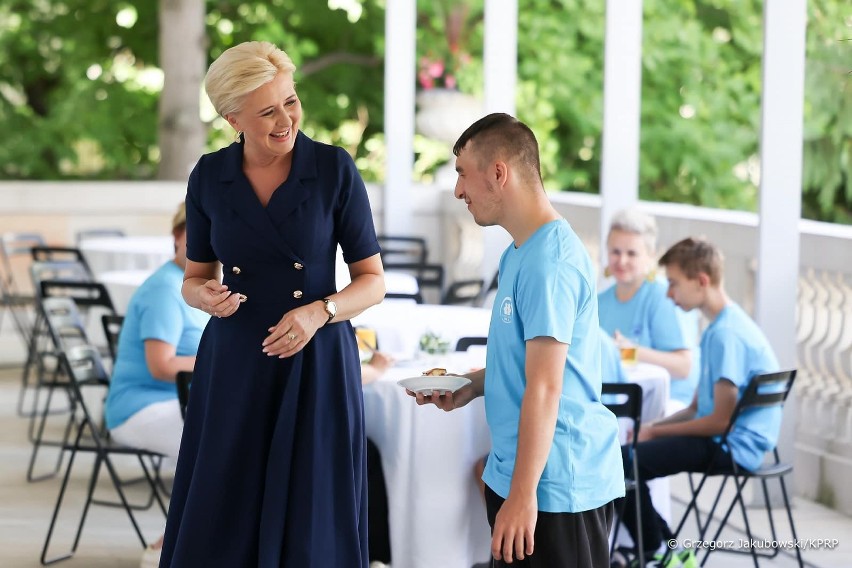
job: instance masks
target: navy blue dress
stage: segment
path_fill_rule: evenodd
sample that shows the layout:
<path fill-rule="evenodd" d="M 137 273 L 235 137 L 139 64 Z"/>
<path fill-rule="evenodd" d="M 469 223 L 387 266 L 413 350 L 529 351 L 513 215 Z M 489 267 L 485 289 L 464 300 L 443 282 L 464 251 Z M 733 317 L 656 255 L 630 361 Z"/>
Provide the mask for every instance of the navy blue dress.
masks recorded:
<path fill-rule="evenodd" d="M 287 311 L 335 293 L 335 253 L 339 242 L 349 264 L 380 252 L 365 188 L 350 156 L 342 149 L 314 142 L 300 132 L 296 141 L 290 176 L 263 208 L 242 171 L 243 146 L 239 143 L 202 157 L 189 178 L 187 198 L 188 259 L 198 262 L 221 261 L 228 290 L 245 294 L 248 299 L 231 318 L 211 318 L 200 343 L 168 517 L 161 567 L 236 568 L 343 568 L 368 566 L 366 456 L 359 359 L 353 331 L 348 321 L 324 325 L 298 355 L 284 360 L 262 354 L 262 340 Z"/>

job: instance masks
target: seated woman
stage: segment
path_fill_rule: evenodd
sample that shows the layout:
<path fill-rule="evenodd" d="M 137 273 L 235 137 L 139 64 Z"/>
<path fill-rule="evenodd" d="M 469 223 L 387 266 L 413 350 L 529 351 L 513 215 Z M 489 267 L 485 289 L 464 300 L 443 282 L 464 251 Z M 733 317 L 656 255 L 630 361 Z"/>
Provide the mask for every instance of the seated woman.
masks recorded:
<path fill-rule="evenodd" d="M 159 452 L 173 459 L 177 458 L 183 427 L 175 383 L 178 371 L 192 371 L 202 332 L 209 318 L 207 314 L 186 304 L 181 295 L 186 255 L 186 225 L 185 206 L 182 202 L 173 219 L 172 227 L 175 243 L 175 257 L 157 270 L 137 289 L 130 301 L 121 331 L 109 392 L 105 406 L 106 423 L 112 438 L 120 444 Z M 142 566 L 157 566 L 162 540 L 149 548 L 143 557 Z"/>
<path fill-rule="evenodd" d="M 136 290 L 129 304 L 119 338 L 117 354 L 105 409 L 107 425 L 114 441 L 126 445 L 156 451 L 171 457 L 177 457 L 183 424 L 174 383 L 178 371 L 192 371 L 201 335 L 209 317 L 206 313 L 192 308 L 184 302 L 181 293 L 186 256 L 186 234 L 185 207 L 182 203 L 173 219 L 172 230 L 175 241 L 175 257 L 157 270 Z"/>
<path fill-rule="evenodd" d="M 657 231 L 655 218 L 633 208 L 619 212 L 613 217 L 607 241 L 608 259 L 607 272 L 615 279 L 615 284 L 598 294 L 600 326 L 611 336 L 620 347 L 636 347 L 636 360 L 663 366 L 671 376 L 670 399 L 677 402 L 676 407 L 682 408 L 691 402 L 697 382 L 699 368 L 697 343 L 698 329 L 697 319 L 682 312 L 667 296 L 667 283 L 655 277 L 653 270 Z"/>

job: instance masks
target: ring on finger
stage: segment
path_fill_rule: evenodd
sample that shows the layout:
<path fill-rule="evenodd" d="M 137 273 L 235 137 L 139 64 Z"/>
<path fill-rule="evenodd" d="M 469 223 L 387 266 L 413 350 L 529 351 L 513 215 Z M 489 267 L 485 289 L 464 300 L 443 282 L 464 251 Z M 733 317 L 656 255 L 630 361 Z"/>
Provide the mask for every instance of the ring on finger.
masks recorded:
<path fill-rule="evenodd" d="M 293 333 L 288 333 L 288 335 L 287 336 L 290 341 L 292 341 L 296 339 L 297 335 Z"/>

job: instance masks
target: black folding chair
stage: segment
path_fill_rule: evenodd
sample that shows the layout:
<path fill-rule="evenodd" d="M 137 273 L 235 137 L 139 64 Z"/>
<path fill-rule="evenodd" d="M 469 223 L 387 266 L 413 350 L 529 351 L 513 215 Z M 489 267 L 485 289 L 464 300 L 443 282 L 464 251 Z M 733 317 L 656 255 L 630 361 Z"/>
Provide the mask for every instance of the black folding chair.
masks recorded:
<path fill-rule="evenodd" d="M 27 392 L 32 389 L 36 389 L 43 378 L 43 358 L 46 349 L 52 350 L 45 321 L 39 303 L 43 297 L 41 282 L 45 280 L 54 280 L 92 282 L 91 274 L 82 263 L 74 261 L 33 261 L 30 266 L 30 273 L 33 286 L 36 292 L 35 299 L 35 315 L 32 324 L 28 324 L 27 335 L 27 357 L 23 367 L 20 391 L 18 401 L 18 415 L 28 417 L 33 417 L 35 410 L 33 406 L 29 411 L 25 411 Z M 34 384 L 29 383 L 33 369 L 37 370 Z"/>
<path fill-rule="evenodd" d="M 21 268 L 20 261 L 31 262 L 31 247 L 46 244 L 42 234 L 31 232 L 5 232 L 0 237 L 0 327 L 7 310 L 11 317 L 14 328 L 24 344 L 25 349 L 29 350 L 31 343 L 31 335 L 33 330 L 35 303 L 35 295 L 32 289 L 23 287 L 15 277 L 16 270 Z M 26 387 L 22 387 L 16 410 L 19 416 L 29 416 L 24 410 L 24 399 Z"/>
<path fill-rule="evenodd" d="M 27 472 L 27 480 L 31 482 L 53 477 L 60 471 L 63 452 L 59 451 L 53 470 L 40 475 L 35 474 L 36 462 L 42 446 L 62 446 L 67 443 L 74 419 L 74 398 L 68 391 L 69 387 L 66 370 L 62 368 L 58 353 L 76 345 L 84 345 L 88 342 L 85 329 L 74 302 L 67 298 L 46 298 L 40 302 L 41 312 L 46 323 L 52 343 L 52 350 L 43 352 L 42 357 L 53 356 L 57 358 L 49 379 L 42 374 L 42 378 L 34 395 L 34 412 L 30 422 L 30 435 L 33 445 Z M 68 395 L 68 409 L 63 411 L 68 413 L 61 440 L 45 440 L 44 435 L 54 393 L 57 388 Z M 43 406 L 39 403 L 41 391 L 48 391 Z"/>
<path fill-rule="evenodd" d="M 674 539 L 680 533 L 690 513 L 695 513 L 699 531 L 699 540 L 703 541 L 714 518 L 714 514 L 728 480 L 734 480 L 735 495 L 718 525 L 712 540 L 717 541 L 735 506 L 739 503 L 747 537 L 751 542 L 754 538 L 748 518 L 748 511 L 741 492 L 749 480 L 757 478 L 761 483 L 771 534 L 771 543 L 779 543 L 767 486 L 768 479 L 778 478 L 793 541 L 797 540 L 796 532 L 789 498 L 784 477 L 793 471 L 793 465 L 781 461 L 776 447 L 771 452 L 773 460 L 754 471 L 744 470 L 734 462 L 729 471 L 716 471 L 709 469 L 704 472 L 674 533 Z M 740 416 L 760 409 L 775 408 L 782 409 L 791 390 L 796 374 L 796 369 L 754 376 L 737 404 L 720 442 L 720 448 L 726 447 L 727 439 Z M 708 477 L 722 475 L 723 479 L 704 524 L 698 515 L 697 499 Z M 758 558 L 774 558 L 781 548 L 775 547 L 769 552 L 752 546 L 747 549 L 731 548 L 718 548 L 726 553 L 751 554 L 755 567 L 759 567 Z M 794 547 L 799 567 L 804 566 L 800 548 Z M 701 562 L 703 567 L 713 549 L 707 548 Z"/>
<path fill-rule="evenodd" d="M 641 420 L 643 392 L 640 385 L 633 383 L 610 383 L 604 382 L 602 386 L 602 398 L 605 405 L 617 418 L 625 418 L 631 421 L 632 432 L 627 443 L 627 450 L 632 466 L 632 475 L 625 477 L 625 490 L 635 492 L 637 534 L 642 534 L 641 509 L 639 496 L 638 455 L 637 448 L 639 431 L 641 427 Z M 620 520 L 623 512 L 623 508 L 616 513 L 612 546 L 614 550 L 620 528 Z M 636 546 L 639 563 L 639 566 L 645 566 L 643 546 Z"/>
<path fill-rule="evenodd" d="M 179 371 L 176 377 L 176 387 L 181 414 L 184 419 L 185 419 L 187 405 L 188 405 L 190 385 L 192 381 L 193 375 L 193 371 Z"/>
<path fill-rule="evenodd" d="M 163 455 L 145 450 L 118 445 L 111 442 L 105 430 L 88 406 L 85 392 L 96 391 L 104 394 L 109 386 L 109 379 L 98 350 L 90 345 L 79 345 L 61 353 L 63 364 L 68 369 L 76 406 L 80 411 L 80 419 L 72 440 L 62 448 L 70 454 L 41 555 L 41 562 L 45 565 L 72 557 L 77 549 L 90 505 L 97 502 L 93 497 L 98 482 L 101 466 L 105 466 L 113 486 L 118 495 L 121 505 L 125 509 L 144 550 L 147 544 L 133 512 L 133 507 L 126 497 L 121 480 L 113 463 L 113 458 L 120 455 L 136 457 L 152 493 L 165 517 L 166 507 L 157 489 L 156 479 L 145 463 L 145 459 L 160 459 Z M 94 454 L 94 466 L 87 485 L 87 491 L 75 537 L 69 552 L 57 557 L 48 558 L 48 552 L 69 483 L 76 456 L 81 452 Z"/>
<path fill-rule="evenodd" d="M 376 236 L 381 249 L 381 257 L 383 264 L 392 263 L 397 263 L 423 265 L 426 264 L 428 256 L 428 250 L 425 238 L 420 237 L 396 235 L 383 235 L 381 234 Z"/>
<path fill-rule="evenodd" d="M 442 298 L 441 303 L 445 305 L 475 305 L 479 300 L 482 294 L 484 285 L 484 280 L 480 279 L 471 279 L 469 280 L 463 280 L 454 282 L 447 287 Z"/>

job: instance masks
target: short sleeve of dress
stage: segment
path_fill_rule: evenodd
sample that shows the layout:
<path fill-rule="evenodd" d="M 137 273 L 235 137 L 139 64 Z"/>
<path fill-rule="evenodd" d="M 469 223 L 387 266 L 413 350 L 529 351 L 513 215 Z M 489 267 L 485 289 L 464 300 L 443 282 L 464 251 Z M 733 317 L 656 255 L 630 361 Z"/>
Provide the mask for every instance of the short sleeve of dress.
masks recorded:
<path fill-rule="evenodd" d="M 335 208 L 335 236 L 342 249 L 345 262 L 349 264 L 365 259 L 380 252 L 380 248 L 377 239 L 370 205 L 365 185 L 351 157 L 345 150 L 338 148 L 338 160 L 340 189 L 338 201 Z"/>
<path fill-rule="evenodd" d="M 187 259 L 200 263 L 213 262 L 217 260 L 211 244 L 211 220 L 204 210 L 202 199 L 202 187 L 203 183 L 202 166 L 203 157 L 196 165 L 189 177 L 186 199 L 186 214 L 187 222 L 186 226 L 187 240 Z"/>

